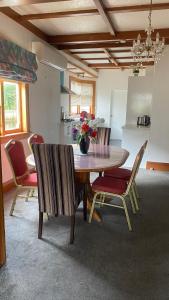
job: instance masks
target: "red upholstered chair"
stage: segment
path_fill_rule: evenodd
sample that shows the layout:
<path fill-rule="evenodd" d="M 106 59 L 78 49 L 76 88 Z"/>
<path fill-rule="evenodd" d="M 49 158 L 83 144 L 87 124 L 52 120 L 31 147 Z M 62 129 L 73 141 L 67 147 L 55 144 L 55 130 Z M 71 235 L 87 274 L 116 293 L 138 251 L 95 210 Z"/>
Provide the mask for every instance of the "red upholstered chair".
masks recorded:
<path fill-rule="evenodd" d="M 31 151 L 32 151 L 32 149 L 31 145 L 34 144 L 40 144 L 44 143 L 44 139 L 43 136 L 42 136 L 38 134 L 32 134 L 28 139 L 28 144 Z"/>
<path fill-rule="evenodd" d="M 113 178 L 126 180 L 128 182 L 130 179 L 132 172 L 132 170 L 124 168 L 113 168 L 110 170 L 108 170 L 104 172 L 104 176 L 109 177 L 113 177 Z M 134 180 L 133 185 L 133 189 L 134 197 L 140 198 L 139 197 L 137 189 L 136 183 Z M 147 146 L 148 141 L 146 140 L 144 144 L 143 144 L 141 148 L 143 147 L 143 154 L 141 158 L 140 163 L 141 164 L 142 159 Z M 140 166 L 139 164 L 138 171 Z M 136 207 L 138 210 L 137 204 Z"/>
<path fill-rule="evenodd" d="M 16 186 L 16 191 L 14 199 L 11 207 L 10 214 L 11 216 L 13 213 L 16 202 L 17 196 L 26 198 L 27 201 L 29 196 L 30 191 L 34 190 L 37 186 L 37 176 L 36 172 L 32 173 L 30 172 L 26 163 L 26 159 L 24 151 L 23 144 L 19 141 L 15 140 L 11 140 L 5 145 L 5 149 L 7 156 L 9 162 L 12 170 L 13 176 L 14 181 Z M 18 192 L 25 188 L 29 190 L 25 197 L 24 195 L 19 195 Z"/>
<path fill-rule="evenodd" d="M 127 198 L 129 197 L 132 207 L 133 213 L 136 213 L 134 204 L 137 199 L 133 197 L 133 183 L 139 167 L 142 157 L 144 153 L 144 147 L 142 146 L 139 152 L 136 157 L 132 170 L 130 178 L 128 182 L 126 180 L 117 178 L 113 178 L 110 176 L 99 177 L 93 182 L 92 186 L 92 190 L 93 190 L 95 194 L 94 196 L 89 219 L 89 223 L 91 222 L 95 204 L 99 204 L 102 206 L 104 205 L 116 207 L 124 210 L 125 212 L 126 217 L 129 230 L 131 231 L 132 229 L 130 220 L 126 203 Z M 114 197 L 120 199 L 122 203 L 122 205 L 117 205 L 110 202 L 113 201 Z"/>

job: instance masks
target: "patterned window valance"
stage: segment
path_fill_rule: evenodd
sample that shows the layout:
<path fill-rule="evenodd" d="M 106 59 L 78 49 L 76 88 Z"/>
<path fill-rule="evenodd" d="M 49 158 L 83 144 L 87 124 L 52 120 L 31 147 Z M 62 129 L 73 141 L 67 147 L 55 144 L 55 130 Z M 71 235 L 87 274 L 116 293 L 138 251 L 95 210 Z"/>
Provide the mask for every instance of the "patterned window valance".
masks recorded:
<path fill-rule="evenodd" d="M 13 80 L 17 80 L 25 82 L 32 83 L 36 81 L 37 80 L 36 71 L 38 67 L 37 64 L 36 59 L 36 55 L 33 53 L 24 49 L 12 42 L 6 40 L 0 39 L 0 77 L 4 77 Z"/>

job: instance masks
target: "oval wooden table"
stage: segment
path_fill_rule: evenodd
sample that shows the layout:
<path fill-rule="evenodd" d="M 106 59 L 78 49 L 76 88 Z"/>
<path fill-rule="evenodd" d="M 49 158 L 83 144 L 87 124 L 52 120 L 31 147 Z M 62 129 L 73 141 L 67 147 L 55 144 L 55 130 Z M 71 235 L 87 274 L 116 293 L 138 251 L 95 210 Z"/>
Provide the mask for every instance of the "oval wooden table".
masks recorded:
<path fill-rule="evenodd" d="M 119 147 L 94 144 L 91 144 L 87 155 L 81 154 L 80 150 L 78 145 L 73 144 L 74 153 L 75 175 L 77 180 L 86 185 L 86 196 L 88 200 L 88 209 L 92 208 L 91 207 L 92 194 L 90 182 L 90 172 L 102 172 L 106 170 L 110 169 L 114 167 L 119 167 L 123 165 L 127 159 L 129 155 L 128 151 Z M 26 161 L 30 166 L 35 166 L 34 156 L 32 154 L 27 157 Z M 98 222 L 101 218 L 96 210 L 93 216 Z"/>

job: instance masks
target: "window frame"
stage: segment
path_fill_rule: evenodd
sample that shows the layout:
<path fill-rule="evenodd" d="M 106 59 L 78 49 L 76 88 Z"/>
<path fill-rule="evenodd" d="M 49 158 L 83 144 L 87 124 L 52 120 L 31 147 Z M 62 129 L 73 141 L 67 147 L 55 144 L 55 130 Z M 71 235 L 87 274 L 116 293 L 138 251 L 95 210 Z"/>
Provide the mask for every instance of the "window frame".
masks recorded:
<path fill-rule="evenodd" d="M 28 84 L 22 82 L 16 81 L 11 80 L 7 79 L 0 78 L 1 101 L 0 112 L 1 125 L 0 132 L 0 137 L 3 138 L 8 136 L 11 137 L 15 136 L 16 133 L 18 135 L 19 133 L 24 134 L 22 133 L 27 133 L 29 128 L 29 116 L 28 111 L 29 113 L 28 106 L 28 102 L 29 88 Z M 4 82 L 10 83 L 14 83 L 18 85 L 18 86 L 19 92 L 18 90 L 19 96 L 19 128 L 9 130 L 5 130 L 5 118 L 4 99 Z"/>
<path fill-rule="evenodd" d="M 93 87 L 93 94 L 91 106 L 90 111 L 91 114 L 95 114 L 95 105 L 96 89 L 96 81 L 83 79 L 80 79 L 73 76 L 70 76 L 69 79 L 69 88 L 71 91 L 71 82 L 74 81 L 81 83 L 91 84 Z M 71 110 L 71 95 L 69 95 L 69 114 L 72 115 Z M 77 115 L 81 114 L 80 113 L 80 105 L 77 105 Z M 75 113 L 74 115 L 76 115 Z"/>

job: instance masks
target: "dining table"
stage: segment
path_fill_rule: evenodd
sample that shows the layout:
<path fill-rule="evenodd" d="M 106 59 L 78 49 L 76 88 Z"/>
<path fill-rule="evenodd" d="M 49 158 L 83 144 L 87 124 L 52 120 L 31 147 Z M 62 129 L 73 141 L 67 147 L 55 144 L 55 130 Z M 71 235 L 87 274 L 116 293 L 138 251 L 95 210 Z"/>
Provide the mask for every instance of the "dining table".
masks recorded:
<path fill-rule="evenodd" d="M 92 202 L 92 198 L 93 198 L 91 185 L 90 180 L 90 174 L 93 172 L 98 174 L 105 171 L 113 168 L 122 166 L 126 161 L 130 153 L 125 149 L 119 147 L 108 145 L 93 144 L 91 143 L 87 154 L 82 154 L 80 151 L 79 145 L 75 144 L 72 145 L 74 152 L 74 158 L 75 174 L 76 180 L 82 183 L 86 186 L 86 193 L 88 209 L 90 210 Z M 31 154 L 25 159 L 28 165 L 35 167 L 35 162 L 33 154 Z M 99 222 L 101 221 L 101 215 L 96 211 L 94 211 L 93 218 Z"/>

